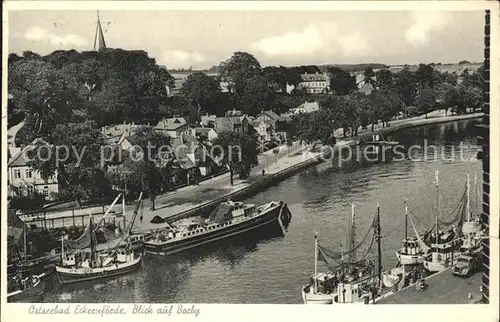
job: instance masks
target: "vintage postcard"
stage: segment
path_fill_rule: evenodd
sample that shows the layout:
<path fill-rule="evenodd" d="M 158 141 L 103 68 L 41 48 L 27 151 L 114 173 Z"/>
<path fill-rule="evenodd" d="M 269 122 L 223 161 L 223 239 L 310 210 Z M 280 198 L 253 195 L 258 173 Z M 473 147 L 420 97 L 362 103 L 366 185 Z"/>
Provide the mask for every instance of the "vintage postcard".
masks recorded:
<path fill-rule="evenodd" d="M 446 321 L 498 321 L 499 117 L 499 6 L 498 2 L 365 1 L 359 2 L 255 1 L 229 2 L 69 1 L 6 1 L 3 16 L 1 283 L 1 321 L 51 321 L 101 319 L 194 320 L 333 320 L 420 321 L 434 318 Z"/>

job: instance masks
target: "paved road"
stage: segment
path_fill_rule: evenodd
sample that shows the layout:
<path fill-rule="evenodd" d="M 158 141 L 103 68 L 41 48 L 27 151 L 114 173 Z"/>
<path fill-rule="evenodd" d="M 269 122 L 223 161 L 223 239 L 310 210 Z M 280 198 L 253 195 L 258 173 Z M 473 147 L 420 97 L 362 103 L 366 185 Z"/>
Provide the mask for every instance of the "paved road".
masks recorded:
<path fill-rule="evenodd" d="M 149 199 L 144 199 L 142 211 L 143 222 L 136 222 L 134 226 L 134 230 L 147 230 L 159 226 L 149 223 L 153 216 L 168 217 L 193 208 L 207 202 L 243 188 L 249 185 L 256 180 L 262 179 L 262 168 L 268 174 L 275 173 L 293 165 L 301 162 L 316 155 L 311 153 L 299 154 L 303 151 L 307 151 L 308 147 L 301 146 L 296 142 L 293 146 L 289 147 L 283 146 L 279 147 L 279 153 L 275 154 L 271 151 L 264 152 L 259 158 L 259 165 L 253 168 L 249 177 L 244 180 L 237 179 L 237 174 L 235 177 L 233 186 L 230 185 L 229 173 L 201 183 L 197 186 L 192 186 L 184 187 L 173 192 L 163 195 L 157 197 L 155 201 L 155 211 L 149 211 L 151 203 Z M 72 210 L 66 210 L 47 214 L 45 218 L 53 219 L 54 227 L 60 227 L 64 225 L 60 217 L 68 217 L 72 216 Z M 75 216 L 91 213 L 102 213 L 103 207 L 94 207 L 75 211 Z M 135 205 L 125 205 L 125 216 L 127 220 L 131 219 Z M 116 215 L 122 213 L 121 199 L 112 209 Z M 73 224 L 71 218 L 66 218 L 65 221 L 67 225 Z M 82 218 L 76 220 L 77 224 L 82 224 Z M 48 227 L 52 227 L 52 220 L 49 220 Z M 94 220 L 98 220 L 102 216 L 96 215 Z M 84 221 L 85 225 L 88 221 L 88 216 Z"/>
<path fill-rule="evenodd" d="M 428 287 L 425 291 L 417 291 L 415 286 L 411 286 L 384 299 L 378 301 L 379 304 L 467 304 L 473 301 L 467 297 L 470 292 L 473 299 L 477 299 L 480 295 L 481 275 L 479 272 L 468 278 L 464 278 L 453 276 L 450 269 L 432 276 L 427 279 Z"/>
<path fill-rule="evenodd" d="M 256 180 L 262 179 L 262 168 L 268 174 L 275 173 L 293 165 L 297 164 L 315 156 L 315 154 L 308 152 L 308 147 L 300 146 L 296 141 L 292 147 L 281 146 L 277 155 L 270 151 L 264 152 L 259 158 L 259 165 L 253 168 L 249 177 L 244 180 L 238 180 L 236 174 L 233 187 L 229 182 L 229 174 L 227 174 L 214 178 L 201 183 L 197 186 L 192 186 L 184 187 L 175 191 L 157 197 L 155 203 L 156 210 L 153 212 L 149 211 L 151 201 L 147 199 L 143 201 L 143 222 L 137 222 L 134 226 L 134 230 L 146 230 L 157 227 L 149 222 L 154 216 L 169 217 L 201 205 L 211 200 L 219 198 L 225 195 L 246 187 Z M 46 215 L 46 218 L 53 219 L 54 227 L 60 227 L 63 225 L 62 220 L 57 219 L 63 217 L 72 217 L 72 210 L 65 210 L 52 213 Z M 75 216 L 84 215 L 91 213 L 102 213 L 104 207 L 95 207 L 79 210 L 75 210 Z M 427 122 L 429 121 L 420 117 L 397 121 L 402 123 L 409 122 L 414 123 Z M 127 220 L 131 219 L 132 213 L 135 207 L 134 205 L 127 205 L 125 208 L 125 216 Z M 122 214 L 121 205 L 118 203 L 113 210 L 116 214 Z M 337 147 L 348 143 L 352 140 L 338 140 Z M 447 119 L 457 119 L 471 117 L 466 115 L 457 117 L 448 116 Z M 297 155 L 297 151 L 306 151 L 306 153 Z M 68 225 L 68 221 L 72 221 L 71 218 L 66 218 L 66 225 Z M 82 220 L 80 217 L 76 224 L 81 224 Z M 49 221 L 48 227 L 52 227 L 52 221 Z M 85 225 L 88 221 L 88 217 L 84 221 Z M 98 221 L 99 215 L 94 217 Z"/>

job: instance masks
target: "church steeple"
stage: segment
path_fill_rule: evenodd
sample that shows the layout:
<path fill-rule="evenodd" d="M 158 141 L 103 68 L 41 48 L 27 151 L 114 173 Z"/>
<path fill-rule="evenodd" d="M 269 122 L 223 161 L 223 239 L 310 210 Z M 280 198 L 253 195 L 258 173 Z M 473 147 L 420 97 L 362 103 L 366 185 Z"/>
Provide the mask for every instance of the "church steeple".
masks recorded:
<path fill-rule="evenodd" d="M 102 29 L 99 17 L 99 11 L 97 11 L 97 22 L 95 35 L 94 46 L 94 51 L 100 51 L 107 48 L 106 47 L 106 46 Z"/>

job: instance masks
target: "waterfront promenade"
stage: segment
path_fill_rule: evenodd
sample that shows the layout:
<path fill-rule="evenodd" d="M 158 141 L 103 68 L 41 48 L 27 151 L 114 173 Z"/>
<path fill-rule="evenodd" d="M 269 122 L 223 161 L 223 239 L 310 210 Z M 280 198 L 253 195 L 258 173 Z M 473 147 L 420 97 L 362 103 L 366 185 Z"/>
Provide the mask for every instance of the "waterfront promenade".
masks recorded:
<path fill-rule="evenodd" d="M 417 291 L 415 285 L 412 285 L 377 301 L 377 304 L 468 304 L 477 302 L 481 295 L 480 289 L 481 281 L 481 273 L 478 272 L 468 278 L 457 277 L 452 275 L 450 268 L 446 270 L 435 274 L 427 278 L 428 288 L 424 291 Z M 470 292 L 471 298 L 468 297 Z"/>
<path fill-rule="evenodd" d="M 143 200 L 142 221 L 136 220 L 133 231 L 138 232 L 144 232 L 157 228 L 161 228 L 162 224 L 151 224 L 151 219 L 155 216 L 166 218 L 174 217 L 209 204 L 214 200 L 221 199 L 239 192 L 260 183 L 264 179 L 274 176 L 278 177 L 292 168 L 311 166 L 313 160 L 317 160 L 322 156 L 319 150 L 315 152 L 310 151 L 311 146 L 301 146 L 296 141 L 292 147 L 283 146 L 279 147 L 279 152 L 276 156 L 272 151 L 267 151 L 259 156 L 259 165 L 253 168 L 248 178 L 244 180 L 237 179 L 238 175 L 234 175 L 234 186 L 230 185 L 228 173 L 203 182 L 198 185 L 188 186 L 166 194 L 158 196 L 155 201 L 155 211 L 149 211 L 151 203 L 149 199 Z M 391 127 L 375 129 L 383 133 L 390 133 L 404 128 L 473 118 L 480 117 L 482 113 L 442 117 L 439 110 L 429 114 L 427 120 L 424 116 L 391 122 Z M 64 226 L 61 218 L 65 217 L 66 222 L 71 221 L 73 210 L 64 210 L 52 212 L 48 208 L 45 216 L 48 228 Z M 101 213 L 109 207 L 103 206 L 74 210 L 79 216 L 91 213 Z M 337 148 L 356 143 L 354 138 L 343 139 L 337 141 Z M 125 221 L 131 219 L 135 205 L 131 204 L 125 206 Z M 113 207 L 114 215 L 119 217 L 122 212 L 121 201 Z M 76 220 L 78 225 L 88 222 L 88 218 Z M 360 135 L 371 135 L 371 132 L 367 131 Z M 265 176 L 262 176 L 262 169 L 265 169 Z M 124 218 L 117 219 L 120 223 Z M 97 220 L 102 215 L 96 215 Z"/>

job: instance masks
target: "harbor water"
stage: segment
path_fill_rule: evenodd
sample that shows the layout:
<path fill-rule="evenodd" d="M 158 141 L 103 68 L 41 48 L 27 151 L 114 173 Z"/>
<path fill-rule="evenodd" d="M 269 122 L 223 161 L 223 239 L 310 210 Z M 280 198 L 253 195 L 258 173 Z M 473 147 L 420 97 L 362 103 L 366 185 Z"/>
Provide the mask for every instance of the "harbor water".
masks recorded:
<path fill-rule="evenodd" d="M 371 164 L 355 160 L 339 163 L 337 158 L 303 171 L 245 201 L 258 204 L 280 199 L 287 203 L 292 214 L 291 222 L 284 231 L 272 227 L 210 244 L 187 252 L 165 257 L 146 255 L 141 268 L 136 273 L 107 280 L 60 287 L 55 277 L 48 284 L 44 302 L 113 302 L 188 303 L 301 304 L 301 286 L 306 283 L 314 268 L 314 232 L 318 234 L 320 245 L 340 251 L 346 240 L 346 232 L 353 202 L 356 210 L 356 235 L 360 241 L 371 224 L 378 202 L 381 212 L 383 269 L 392 269 L 397 263 L 395 252 L 400 246 L 404 235 L 404 202 L 406 198 L 416 225 L 421 232 L 431 228 L 435 220 L 436 193 L 435 172 L 439 169 L 440 211 L 442 218 L 449 217 L 462 196 L 466 182 L 466 174 L 470 173 L 472 188 L 476 172 L 479 190 L 481 186 L 481 165 L 477 158 L 475 121 L 460 121 L 405 130 L 391 135 L 391 140 L 399 141 L 404 147 L 406 158 L 386 163 Z M 480 208 L 473 193 L 471 200 L 473 209 L 478 213 Z M 326 270 L 325 266 L 319 263 L 319 270 Z M 412 156 L 413 161 L 408 159 L 408 153 Z"/>

